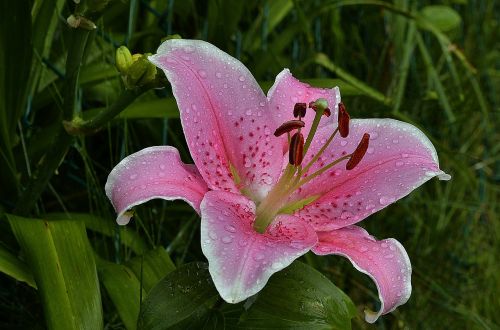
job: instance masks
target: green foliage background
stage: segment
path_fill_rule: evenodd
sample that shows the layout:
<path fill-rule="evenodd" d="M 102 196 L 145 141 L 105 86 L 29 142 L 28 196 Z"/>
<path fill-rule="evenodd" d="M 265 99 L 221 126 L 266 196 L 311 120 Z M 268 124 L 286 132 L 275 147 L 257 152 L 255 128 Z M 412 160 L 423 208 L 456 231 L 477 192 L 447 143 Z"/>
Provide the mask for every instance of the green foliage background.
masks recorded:
<path fill-rule="evenodd" d="M 37 328 L 135 328 L 140 302 L 159 280 L 179 266 L 191 261 L 204 261 L 199 242 L 199 218 L 184 203 L 154 201 L 138 208 L 135 221 L 125 228 L 118 228 L 103 189 L 108 172 L 125 156 L 150 145 L 169 144 L 178 148 L 185 162 L 190 160 L 169 86 L 162 90 L 143 89 L 126 92 L 114 63 L 115 49 L 126 44 L 133 53 L 153 53 L 165 36 L 173 34 L 209 41 L 243 62 L 266 90 L 283 67 L 289 67 L 294 75 L 317 86 L 339 86 L 352 117 L 390 117 L 410 122 L 426 132 L 437 148 L 442 168 L 454 177 L 448 182 L 433 180 L 399 202 L 368 218 L 362 225 L 379 238 L 394 237 L 403 243 L 413 263 L 413 295 L 407 304 L 370 326 L 361 319 L 364 306 L 375 308 L 376 289 L 367 276 L 360 274 L 341 257 L 318 258 L 309 254 L 301 260 L 320 271 L 351 297 L 358 309 L 353 328 L 491 329 L 500 327 L 499 214 L 500 146 L 499 121 L 500 63 L 500 3 L 492 0 L 444 0 L 439 2 L 420 0 L 357 0 L 331 1 L 309 0 L 208 1 L 180 0 L 82 0 L 78 6 L 73 1 L 53 0 L 0 1 L 0 11 L 0 237 L 0 327 L 12 329 Z M 91 130 L 66 132 L 62 122 L 78 117 L 88 120 L 111 109 L 120 114 L 111 120 L 103 120 Z M 98 29 L 70 28 L 65 18 L 78 14 L 95 23 Z M 83 307 L 73 292 L 86 292 Z M 217 312 L 227 316 L 237 313 L 222 306 Z M 212 319 L 204 327 L 222 326 Z"/>

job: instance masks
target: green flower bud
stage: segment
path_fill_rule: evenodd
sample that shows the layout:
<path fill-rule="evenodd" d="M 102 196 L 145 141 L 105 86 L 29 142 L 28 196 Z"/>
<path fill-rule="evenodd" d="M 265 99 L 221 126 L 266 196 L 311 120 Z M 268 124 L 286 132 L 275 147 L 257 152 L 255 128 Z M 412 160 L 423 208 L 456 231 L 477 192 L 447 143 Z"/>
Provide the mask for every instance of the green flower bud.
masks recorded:
<path fill-rule="evenodd" d="M 155 66 L 147 60 L 147 56 L 141 55 L 138 59 L 134 61 L 127 70 L 124 80 L 126 87 L 130 89 L 139 86 L 143 86 L 154 81 L 156 78 L 156 66 Z"/>
<path fill-rule="evenodd" d="M 133 59 L 131 54 L 127 47 L 125 46 L 120 46 L 116 51 L 115 57 L 116 65 L 117 69 L 123 74 L 127 74 L 126 73 L 129 68 L 133 63 Z"/>

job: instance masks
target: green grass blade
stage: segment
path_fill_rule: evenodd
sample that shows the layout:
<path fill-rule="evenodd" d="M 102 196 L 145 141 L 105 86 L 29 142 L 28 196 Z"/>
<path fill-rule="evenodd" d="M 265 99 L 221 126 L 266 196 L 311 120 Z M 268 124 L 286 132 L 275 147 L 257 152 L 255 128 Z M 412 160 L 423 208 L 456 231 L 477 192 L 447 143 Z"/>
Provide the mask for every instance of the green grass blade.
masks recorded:
<path fill-rule="evenodd" d="M 420 33 L 418 33 L 416 38 L 418 47 L 421 54 L 427 70 L 428 75 L 432 81 L 436 90 L 440 103 L 444 110 L 447 117 L 450 122 L 455 122 L 456 118 L 453 112 L 447 95 L 437 72 L 435 68 L 430 54 L 422 38 Z"/>
<path fill-rule="evenodd" d="M 138 278 L 142 278 L 142 287 L 148 292 L 165 276 L 176 269 L 176 268 L 170 257 L 163 247 L 158 247 L 158 248 L 148 251 L 144 255 L 136 257 L 129 261 L 128 265 Z"/>
<path fill-rule="evenodd" d="M 143 291 L 141 294 L 141 287 L 140 282 L 132 270 L 125 266 L 116 264 L 102 260 L 97 261 L 100 279 L 112 301 L 123 323 L 128 330 L 135 330 L 140 309 L 140 299 L 147 294 Z"/>
<path fill-rule="evenodd" d="M 74 329 L 102 329 L 103 322 L 100 291 L 93 253 L 88 241 L 83 221 L 62 220 L 52 221 L 19 217 L 14 215 L 7 215 L 12 229 L 22 249 L 26 256 L 27 262 L 33 273 L 40 297 L 43 302 L 46 323 L 48 328 L 65 330 Z"/>
<path fill-rule="evenodd" d="M 322 66 L 333 73 L 334 73 L 351 85 L 356 88 L 360 91 L 365 95 L 385 104 L 390 104 L 391 100 L 380 92 L 371 87 L 336 65 L 330 60 L 326 54 L 320 53 L 315 56 L 314 62 Z"/>
<path fill-rule="evenodd" d="M 15 279 L 26 283 L 31 287 L 36 288 L 36 284 L 34 280 L 33 276 L 28 266 L 24 262 L 20 260 L 15 256 L 10 253 L 7 249 L 0 245 L 0 272 L 6 274 Z"/>

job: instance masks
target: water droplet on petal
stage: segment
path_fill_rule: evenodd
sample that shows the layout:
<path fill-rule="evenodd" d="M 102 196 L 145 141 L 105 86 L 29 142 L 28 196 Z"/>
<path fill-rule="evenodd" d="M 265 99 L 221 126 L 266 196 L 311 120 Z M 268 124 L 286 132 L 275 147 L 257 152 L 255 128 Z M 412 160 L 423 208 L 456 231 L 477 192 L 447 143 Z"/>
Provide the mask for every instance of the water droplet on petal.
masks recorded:
<path fill-rule="evenodd" d="M 343 211 L 341 214 L 340 218 L 343 220 L 345 220 L 351 218 L 353 214 L 351 212 L 347 211 Z"/>
<path fill-rule="evenodd" d="M 403 165 L 404 163 L 402 161 L 398 161 L 394 164 L 398 167 L 399 167 Z"/>
<path fill-rule="evenodd" d="M 230 236 L 226 236 L 222 238 L 222 242 L 225 244 L 228 244 L 232 242 L 233 240 L 234 239 Z"/>
<path fill-rule="evenodd" d="M 371 132 L 370 135 L 370 140 L 374 140 L 378 138 L 379 134 L 376 132 Z"/>
<path fill-rule="evenodd" d="M 244 113 L 248 116 L 252 115 L 252 111 L 253 110 L 249 109 Z"/>
<path fill-rule="evenodd" d="M 264 259 L 265 255 L 264 257 L 264 254 L 260 253 L 257 254 L 253 256 L 255 257 L 253 257 L 255 261 L 259 261 Z"/>
<path fill-rule="evenodd" d="M 206 78 L 207 76 L 207 72 L 204 70 L 199 70 L 198 73 L 199 74 L 201 78 Z"/>
<path fill-rule="evenodd" d="M 138 175 L 136 174 L 131 174 L 129 178 L 132 180 L 136 179 Z"/>
<path fill-rule="evenodd" d="M 240 82 L 244 82 L 245 81 L 245 77 L 243 76 L 241 76 L 238 78 Z"/>
<path fill-rule="evenodd" d="M 159 166 L 161 170 L 164 170 L 165 169 L 165 165 L 164 164 L 160 164 Z"/>
<path fill-rule="evenodd" d="M 359 251 L 365 253 L 363 252 L 367 252 L 369 249 L 367 247 L 363 246 L 361 247 L 360 247 Z"/>
<path fill-rule="evenodd" d="M 219 72 L 217 72 L 216 75 L 217 78 L 222 78 L 222 74 Z"/>
<path fill-rule="evenodd" d="M 283 267 L 283 264 L 280 262 L 273 262 L 271 266 L 274 270 L 275 270 L 279 269 Z"/>
<path fill-rule="evenodd" d="M 347 141 L 346 140 L 342 140 L 340 143 L 341 146 L 346 146 L 347 145 Z"/>
<path fill-rule="evenodd" d="M 225 230 L 229 232 L 234 233 L 236 232 L 236 228 L 232 225 L 229 224 L 225 226 Z"/>
<path fill-rule="evenodd" d="M 217 234 L 213 231 L 209 231 L 209 235 L 208 233 L 209 237 L 213 240 L 216 240 L 218 238 Z"/>
<path fill-rule="evenodd" d="M 372 147 L 368 147 L 367 152 L 369 154 L 373 154 L 374 150 L 374 148 Z"/>
<path fill-rule="evenodd" d="M 189 53 L 190 53 L 194 52 L 194 48 L 191 46 L 188 46 L 184 47 L 184 52 Z"/>
<path fill-rule="evenodd" d="M 395 198 L 386 196 L 381 196 L 379 200 L 380 204 L 385 205 L 389 204 L 395 201 Z"/>

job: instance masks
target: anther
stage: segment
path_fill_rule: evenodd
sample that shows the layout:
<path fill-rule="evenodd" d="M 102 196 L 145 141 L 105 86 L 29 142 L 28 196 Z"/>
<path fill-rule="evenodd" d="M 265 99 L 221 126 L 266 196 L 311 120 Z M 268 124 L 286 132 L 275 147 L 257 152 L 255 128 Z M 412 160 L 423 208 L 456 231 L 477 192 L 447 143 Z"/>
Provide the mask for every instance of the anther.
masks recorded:
<path fill-rule="evenodd" d="M 349 132 L 349 125 L 350 117 L 347 111 L 346 110 L 345 106 L 341 101 L 338 106 L 339 110 L 338 117 L 338 126 L 340 135 L 344 138 L 348 136 Z"/>
<path fill-rule="evenodd" d="M 306 125 L 305 124 L 302 120 L 291 120 L 284 123 L 275 130 L 274 135 L 277 137 L 296 129 L 302 128 Z"/>
<path fill-rule="evenodd" d="M 293 114 L 295 118 L 300 117 L 298 118 L 305 117 L 306 113 L 307 105 L 306 103 L 296 103 L 294 107 Z"/>
<path fill-rule="evenodd" d="M 346 165 L 346 170 L 351 170 L 355 168 L 360 162 L 364 156 L 368 148 L 370 135 L 367 133 L 365 133 L 362 138 Z"/>
<path fill-rule="evenodd" d="M 289 154 L 289 164 L 297 166 L 301 164 L 303 159 L 304 139 L 304 138 L 302 134 L 303 133 L 297 132 L 292 137 L 290 141 Z"/>
<path fill-rule="evenodd" d="M 331 115 L 331 110 L 328 108 L 324 108 L 323 115 L 327 117 L 330 117 Z M 309 108 L 314 109 L 312 110 L 316 111 L 316 107 L 315 103 L 316 101 L 312 102 L 309 103 Z"/>

